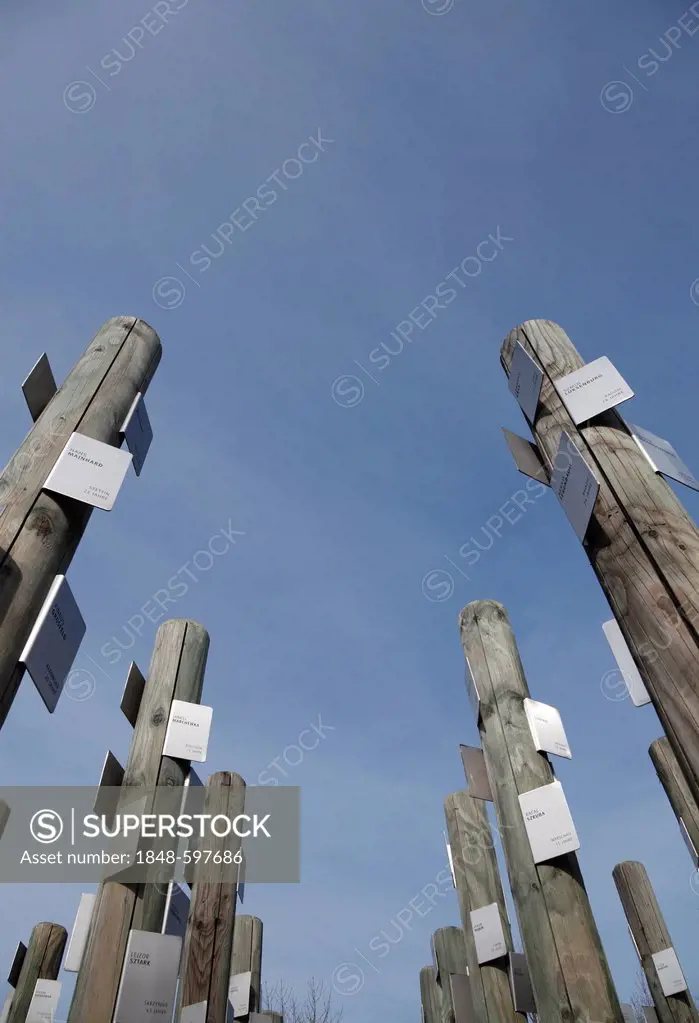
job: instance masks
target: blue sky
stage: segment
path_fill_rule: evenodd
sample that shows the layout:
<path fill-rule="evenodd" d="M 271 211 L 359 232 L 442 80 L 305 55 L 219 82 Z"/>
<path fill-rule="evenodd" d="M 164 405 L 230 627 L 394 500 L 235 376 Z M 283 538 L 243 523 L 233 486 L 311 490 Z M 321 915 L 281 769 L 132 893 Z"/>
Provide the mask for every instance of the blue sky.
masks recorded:
<path fill-rule="evenodd" d="M 652 710 L 605 698 L 599 682 L 614 665 L 601 629 L 609 608 L 553 495 L 542 498 L 462 577 L 447 564 L 523 482 L 512 465 L 499 428 L 525 430 L 499 364 L 500 341 L 518 321 L 541 316 L 561 322 L 587 360 L 608 354 L 636 391 L 627 418 L 672 440 L 695 469 L 698 308 L 689 292 L 699 273 L 696 233 L 696 98 L 699 19 L 678 3 L 515 4 L 436 0 L 268 3 L 263 0 L 172 0 L 170 17 L 154 35 L 158 16 L 144 3 L 54 5 L 37 0 L 6 10 L 2 47 L 3 222 L 0 279 L 4 324 L 0 452 L 5 462 L 31 426 L 19 383 L 44 349 L 62 380 L 104 320 L 117 313 L 141 316 L 158 331 L 165 351 L 146 401 L 156 436 L 141 477 L 129 476 L 113 513 L 96 512 L 68 576 L 89 628 L 75 666 L 95 674 L 94 695 L 66 694 L 51 718 L 27 678 L 0 739 L 0 772 L 5 784 L 95 782 L 108 747 L 124 762 L 131 731 L 117 708 L 130 655 L 146 670 L 157 625 L 150 623 L 120 663 L 111 667 L 99 652 L 152 595 L 223 527 L 244 533 L 168 612 L 204 623 L 212 640 L 203 700 L 216 709 L 207 771 L 236 770 L 251 784 L 318 716 L 333 730 L 287 774 L 303 790 L 302 884 L 249 887 L 244 908 L 265 921 L 264 979 L 303 986 L 310 975 L 329 982 L 342 962 L 360 965 L 365 979 L 357 993 L 337 996 L 349 1022 L 419 1015 L 418 969 L 429 962 L 431 931 L 459 920 L 453 891 L 396 931 L 395 918 L 445 868 L 442 799 L 464 785 L 458 747 L 477 738 L 465 688 L 456 616 L 472 600 L 494 597 L 506 605 L 517 634 L 533 697 L 560 707 L 575 759 L 556 764 L 581 838 L 580 862 L 620 995 L 633 987 L 636 959 L 610 875 L 616 861 L 639 858 L 649 871 L 681 960 L 696 990 L 699 976 L 692 954 L 699 900 L 690 887 L 691 864 L 646 752 L 661 728 Z M 38 919 L 72 922 L 80 889 L 34 886 L 2 890 L 1 964 Z M 497 231 L 509 239 L 400 350 L 393 333 L 456 267 Z M 243 217 L 207 270 L 194 250 L 221 248 L 210 235 L 269 180 L 277 195 L 250 222 Z M 421 580 L 435 568 L 452 573 L 455 590 L 444 600 L 426 599 Z M 318 130 L 326 141 L 315 162 L 283 167 Z M 368 944 L 385 929 L 394 943 L 380 960 Z M 385 343 L 394 353 L 381 369 L 369 355 Z M 696 519 L 697 494 L 681 492 Z"/>

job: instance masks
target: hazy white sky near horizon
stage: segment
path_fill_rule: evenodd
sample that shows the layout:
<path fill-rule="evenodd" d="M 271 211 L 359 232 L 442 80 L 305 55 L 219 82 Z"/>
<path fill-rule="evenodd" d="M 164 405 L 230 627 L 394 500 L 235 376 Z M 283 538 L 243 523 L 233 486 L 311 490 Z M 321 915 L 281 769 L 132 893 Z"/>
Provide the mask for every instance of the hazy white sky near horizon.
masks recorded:
<path fill-rule="evenodd" d="M 570 6 L 455 0 L 411 0 L 352 3 L 171 0 L 172 17 L 154 36 L 146 30 L 129 62 L 127 33 L 157 17 L 152 5 L 74 2 L 68 9 L 34 0 L 8 6 L 0 49 L 3 211 L 0 284 L 4 321 L 0 456 L 6 462 L 30 427 L 19 383 L 44 349 L 61 380 L 108 316 L 131 313 L 151 322 L 163 341 L 163 360 L 146 399 L 155 439 L 140 479 L 130 473 L 113 513 L 96 512 L 68 576 L 89 628 L 75 665 L 96 674 L 95 693 L 82 703 L 65 695 L 51 718 L 27 678 L 0 738 L 2 783 L 95 783 L 107 748 L 125 760 L 131 730 L 117 708 L 129 658 L 147 667 L 157 625 L 149 623 L 132 647 L 127 620 L 223 527 L 244 533 L 168 612 L 202 622 L 212 637 L 203 702 L 215 707 L 210 755 L 200 774 L 235 769 L 251 784 L 320 716 L 327 736 L 288 773 L 288 783 L 302 786 L 302 883 L 248 887 L 244 909 L 265 921 L 264 980 L 303 986 L 310 975 L 331 984 L 340 963 L 357 964 L 364 978 L 357 993 L 335 995 L 348 1023 L 419 1017 L 419 968 L 431 961 L 430 933 L 459 919 L 453 890 L 404 926 L 396 917 L 445 867 L 442 800 L 465 785 L 457 745 L 477 739 L 464 684 L 456 616 L 463 604 L 488 597 L 505 603 L 518 638 L 533 697 L 560 708 L 574 759 L 556 763 L 581 839 L 580 863 L 619 993 L 626 998 L 634 983 L 635 957 L 610 872 L 621 859 L 645 862 L 689 980 L 699 988 L 695 957 L 699 896 L 690 885 L 691 863 L 646 752 L 661 730 L 653 710 L 605 698 L 600 681 L 615 666 L 600 627 L 609 611 L 572 530 L 549 493 L 491 544 L 482 528 L 523 482 L 513 467 L 499 428 L 526 431 L 499 364 L 500 341 L 518 321 L 541 316 L 561 322 L 588 361 L 606 353 L 636 391 L 626 418 L 672 440 L 696 473 L 697 330 L 696 157 L 697 37 L 682 29 L 678 48 L 658 42 L 688 8 L 650 1 Z M 41 918 L 71 924 L 81 889 L 35 885 L 0 889 L 0 967 Z M 400 348 L 392 333 L 481 242 L 497 232 L 511 240 Z M 272 178 L 277 195 L 251 223 L 242 215 L 221 254 L 202 270 L 201 246 L 220 251 L 211 234 Z M 318 131 L 331 143 L 293 179 L 279 169 Z M 436 568 L 451 573 L 455 586 L 427 594 L 421 583 Z M 471 568 L 458 553 L 472 536 L 490 547 Z M 115 638 L 130 647 L 113 667 L 99 650 Z M 698 495 L 681 490 L 696 520 Z M 650 74 L 651 48 L 666 59 Z"/>

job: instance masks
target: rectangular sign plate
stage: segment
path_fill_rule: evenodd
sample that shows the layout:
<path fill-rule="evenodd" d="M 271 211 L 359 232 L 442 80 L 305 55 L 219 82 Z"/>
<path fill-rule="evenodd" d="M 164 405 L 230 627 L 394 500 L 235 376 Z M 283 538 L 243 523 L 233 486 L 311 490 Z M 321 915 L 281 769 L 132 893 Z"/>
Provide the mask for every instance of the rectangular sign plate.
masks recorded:
<path fill-rule="evenodd" d="M 204 1001 L 181 1008 L 180 1023 L 206 1023 L 206 1018 L 208 1002 Z"/>
<path fill-rule="evenodd" d="M 648 1006 L 643 1006 L 643 1010 L 646 1022 L 647 1023 L 659 1023 L 657 1014 L 654 1007 Z"/>
<path fill-rule="evenodd" d="M 480 965 L 501 957 L 507 954 L 507 949 L 498 904 L 494 903 L 470 912 L 470 918 L 476 949 L 477 958 Z"/>
<path fill-rule="evenodd" d="M 454 1011 L 455 1023 L 475 1023 L 475 1016 L 469 975 L 465 974 L 449 974 L 449 981 Z"/>
<path fill-rule="evenodd" d="M 669 996 L 688 990 L 675 950 L 671 947 L 651 955 L 664 995 Z"/>
<path fill-rule="evenodd" d="M 634 1010 L 632 1006 L 627 1003 L 621 1003 L 621 1009 L 624 1023 L 637 1023 L 637 1018 Z"/>
<path fill-rule="evenodd" d="M 23 942 L 19 942 L 16 949 L 7 979 L 8 984 L 15 989 L 17 984 L 27 951 L 27 947 Z"/>
<path fill-rule="evenodd" d="M 525 697 L 523 702 L 525 713 L 536 749 L 540 751 L 570 759 L 572 756 L 559 711 L 554 707 Z"/>
<path fill-rule="evenodd" d="M 580 844 L 563 790 L 559 781 L 554 782 L 519 795 L 519 802 L 523 815 L 526 829 L 535 863 L 540 863 L 580 848 Z"/>
<path fill-rule="evenodd" d="M 135 727 L 143 693 L 145 686 L 145 679 L 135 662 L 131 662 L 128 672 L 120 705 L 121 710 L 131 725 Z"/>
<path fill-rule="evenodd" d="M 452 878 L 454 888 L 458 887 L 457 886 L 453 858 L 451 848 L 447 836 L 444 831 L 443 834 L 445 840 L 447 856 L 449 866 Z"/>
<path fill-rule="evenodd" d="M 543 373 L 535 361 L 518 341 L 515 346 L 511 363 L 508 384 L 509 390 L 516 398 L 525 416 L 530 423 L 534 422 L 543 380 Z"/>
<path fill-rule="evenodd" d="M 163 934 L 178 936 L 184 941 L 187 925 L 190 906 L 190 900 L 183 888 L 175 882 L 170 882 L 164 915 Z"/>
<path fill-rule="evenodd" d="M 139 392 L 136 396 L 122 427 L 120 432 L 126 441 L 127 446 L 133 457 L 133 466 L 137 476 L 140 475 L 141 470 L 153 438 L 152 429 L 143 399 L 143 395 Z"/>
<path fill-rule="evenodd" d="M 37 979 L 34 991 L 26 1018 L 26 1023 L 54 1023 L 60 999 L 62 985 L 59 980 Z"/>
<path fill-rule="evenodd" d="M 173 700 L 164 744 L 163 755 L 177 759 L 185 759 L 204 763 L 206 759 L 213 711 L 212 707 L 177 700 Z"/>
<path fill-rule="evenodd" d="M 36 422 L 56 392 L 57 388 L 47 354 L 43 352 L 22 384 L 23 393 L 33 421 Z"/>
<path fill-rule="evenodd" d="M 510 952 L 509 957 L 508 970 L 510 986 L 515 1012 L 535 1014 L 536 1009 L 526 957 L 523 953 Z"/>
<path fill-rule="evenodd" d="M 607 356 L 603 356 L 564 376 L 554 381 L 554 385 L 573 421 L 577 425 L 617 406 L 621 403 L 633 397 L 634 393 Z"/>
<path fill-rule="evenodd" d="M 63 965 L 64 971 L 77 973 L 79 971 L 85 947 L 88 939 L 93 910 L 97 898 L 96 893 L 86 893 L 81 895 L 80 901 L 70 937 L 66 955 Z"/>
<path fill-rule="evenodd" d="M 699 870 L 699 851 L 695 848 L 684 821 L 680 815 L 678 821 L 683 838 L 695 866 Z"/>
<path fill-rule="evenodd" d="M 504 428 L 503 433 L 516 466 L 519 472 L 547 486 L 550 485 L 548 472 L 538 447 L 530 441 Z"/>
<path fill-rule="evenodd" d="M 228 997 L 232 1010 L 234 1018 L 239 1018 L 248 1014 L 250 1006 L 251 972 L 249 971 L 244 973 L 235 975 L 230 978 L 228 993 Z"/>
<path fill-rule="evenodd" d="M 601 626 L 617 663 L 619 671 L 634 706 L 639 707 L 648 704 L 651 700 L 616 618 L 606 622 Z"/>
<path fill-rule="evenodd" d="M 477 726 L 480 719 L 480 695 L 473 675 L 468 657 L 465 657 L 465 680 L 468 694 L 471 705 L 476 718 Z"/>
<path fill-rule="evenodd" d="M 493 801 L 492 793 L 483 750 L 479 747 L 472 747 L 461 744 L 460 749 L 462 762 L 468 786 L 468 792 L 471 796 L 482 800 Z"/>
<path fill-rule="evenodd" d="M 662 474 L 695 490 L 699 490 L 699 482 L 678 454 L 670 442 L 636 425 L 626 424 L 634 439 L 655 472 Z"/>
<path fill-rule="evenodd" d="M 599 483 L 577 447 L 566 432 L 562 431 L 550 484 L 563 508 L 566 515 L 580 541 L 584 542 L 585 537 L 599 491 Z"/>
<path fill-rule="evenodd" d="M 44 485 L 45 490 L 62 494 L 103 510 L 110 511 L 113 507 L 133 456 L 116 447 L 77 433 L 73 433 L 50 473 Z"/>
<path fill-rule="evenodd" d="M 53 713 L 60 697 L 64 684 L 86 631 L 86 626 L 65 576 L 56 576 L 19 659 L 24 664 L 49 712 Z"/>
<path fill-rule="evenodd" d="M 174 1006 L 182 943 L 179 937 L 135 930 L 130 930 L 113 1023 L 151 1023 L 158 1018 L 165 1020 L 171 1019 Z"/>

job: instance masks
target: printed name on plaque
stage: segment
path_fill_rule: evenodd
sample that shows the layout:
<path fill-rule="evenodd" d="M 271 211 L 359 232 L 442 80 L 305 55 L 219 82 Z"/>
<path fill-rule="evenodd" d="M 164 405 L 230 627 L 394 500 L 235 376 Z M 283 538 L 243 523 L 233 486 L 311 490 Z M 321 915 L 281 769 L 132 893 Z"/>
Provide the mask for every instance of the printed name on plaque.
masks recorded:
<path fill-rule="evenodd" d="M 556 456 L 550 484 L 563 508 L 566 515 L 580 541 L 584 542 L 585 537 L 599 491 L 599 483 L 577 447 L 566 432 L 562 430 L 558 451 Z"/>
<path fill-rule="evenodd" d="M 34 991 L 26 1018 L 26 1023 L 54 1023 L 60 999 L 62 985 L 60 981 L 43 979 L 37 979 Z"/>
<path fill-rule="evenodd" d="M 87 940 L 95 902 L 97 897 L 95 893 L 85 893 L 81 895 L 79 906 L 71 933 L 63 967 L 66 972 L 79 972 Z"/>
<path fill-rule="evenodd" d="M 154 1019 L 170 1020 L 173 1014 L 182 943 L 180 937 L 136 930 L 130 930 L 113 1023 L 153 1023 Z"/>
<path fill-rule="evenodd" d="M 251 972 L 249 971 L 244 973 L 236 975 L 230 978 L 228 993 L 228 999 L 231 1006 L 234 1019 L 247 1015 L 250 1007 Z"/>
<path fill-rule="evenodd" d="M 554 385 L 576 426 L 608 410 L 633 397 L 634 393 L 618 371 L 607 357 L 603 356 L 573 372 L 554 381 Z"/>
<path fill-rule="evenodd" d="M 494 903 L 470 912 L 470 918 L 479 965 L 489 962 L 506 954 L 507 950 L 498 903 Z"/>
<path fill-rule="evenodd" d="M 671 947 L 651 955 L 664 995 L 670 996 L 687 990 L 687 985 L 674 949 Z"/>
<path fill-rule="evenodd" d="M 580 844 L 563 790 L 559 781 L 554 782 L 519 795 L 519 800 L 531 849 L 535 863 L 540 863 L 580 848 Z"/>
<path fill-rule="evenodd" d="M 534 422 L 543 380 L 543 373 L 535 361 L 518 341 L 513 351 L 508 382 L 509 390 L 516 398 L 525 416 L 530 423 Z"/>
<path fill-rule="evenodd" d="M 699 482 L 688 467 L 680 457 L 670 442 L 636 425 L 627 424 L 630 431 L 637 445 L 646 457 L 654 471 L 677 481 L 695 490 L 699 490 Z"/>
<path fill-rule="evenodd" d="M 153 438 L 153 434 L 142 393 L 138 392 L 128 413 L 120 432 L 125 439 L 128 449 L 133 457 L 133 465 L 136 475 L 139 476 Z"/>
<path fill-rule="evenodd" d="M 207 757 L 208 744 L 213 712 L 214 708 L 178 700 L 173 700 L 164 744 L 163 755 L 177 759 L 185 759 L 197 762 L 205 762 Z"/>
<path fill-rule="evenodd" d="M 630 651 L 616 618 L 602 624 L 603 631 L 614 656 L 633 705 L 637 707 L 643 706 L 651 702 L 650 697 Z"/>
<path fill-rule="evenodd" d="M 44 485 L 44 489 L 71 497 L 82 502 L 107 511 L 112 509 L 133 456 L 116 447 L 74 432 L 50 473 Z"/>
<path fill-rule="evenodd" d="M 19 659 L 20 663 L 24 664 L 49 712 L 54 712 L 69 672 L 86 631 L 86 626 L 65 576 L 56 576 Z"/>
<path fill-rule="evenodd" d="M 540 751 L 571 759 L 572 755 L 563 726 L 559 711 L 554 707 L 525 697 L 523 702 L 525 713 L 536 749 Z"/>

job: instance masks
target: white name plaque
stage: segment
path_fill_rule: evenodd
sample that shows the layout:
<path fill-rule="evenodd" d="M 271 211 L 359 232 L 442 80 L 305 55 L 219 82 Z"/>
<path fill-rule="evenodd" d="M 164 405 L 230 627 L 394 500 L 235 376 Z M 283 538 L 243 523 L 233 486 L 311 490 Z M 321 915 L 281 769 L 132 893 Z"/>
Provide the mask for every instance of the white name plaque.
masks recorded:
<path fill-rule="evenodd" d="M 37 979 L 35 987 L 26 1018 L 26 1023 L 54 1023 L 60 999 L 62 985 L 60 981 L 43 979 Z"/>
<path fill-rule="evenodd" d="M 537 750 L 571 759 L 572 756 L 559 711 L 554 707 L 525 697 L 523 702 L 525 712 L 535 746 Z"/>
<path fill-rule="evenodd" d="M 566 432 L 562 431 L 550 484 L 563 508 L 566 515 L 580 541 L 584 541 L 589 523 L 599 491 L 599 483 L 577 447 Z"/>
<path fill-rule="evenodd" d="M 74 432 L 50 473 L 44 485 L 44 489 L 65 495 L 95 507 L 108 511 L 112 509 L 133 456 L 116 447 Z"/>
<path fill-rule="evenodd" d="M 185 759 L 197 762 L 205 762 L 206 758 L 213 711 L 212 707 L 177 700 L 173 700 L 164 744 L 163 755 L 177 759 Z"/>
<path fill-rule="evenodd" d="M 603 631 L 613 653 L 632 702 L 634 706 L 638 707 L 648 704 L 651 700 L 616 618 L 602 624 Z"/>
<path fill-rule="evenodd" d="M 97 897 L 95 893 L 86 893 L 81 895 L 80 902 L 73 926 L 63 967 L 65 971 L 78 973 L 87 941 L 95 902 Z"/>
<path fill-rule="evenodd" d="M 56 576 L 19 659 L 26 667 L 41 697 L 50 713 L 54 712 L 69 672 L 86 631 L 86 626 L 65 576 Z"/>
<path fill-rule="evenodd" d="M 494 903 L 484 907 L 470 912 L 471 927 L 474 935 L 477 957 L 479 965 L 506 955 L 507 949 L 498 904 Z"/>
<path fill-rule="evenodd" d="M 607 356 L 603 356 L 573 372 L 554 381 L 554 385 L 575 424 L 580 424 L 608 410 L 633 397 L 634 393 Z"/>
<path fill-rule="evenodd" d="M 127 446 L 133 457 L 133 466 L 137 476 L 140 474 L 144 461 L 153 439 L 152 429 L 143 399 L 143 395 L 139 392 L 136 396 L 122 427 L 120 433 L 124 436 Z"/>
<path fill-rule="evenodd" d="M 250 1005 L 251 972 L 250 971 L 236 975 L 230 978 L 228 993 L 228 999 L 232 1009 L 233 1017 L 236 1018 L 247 1015 L 249 1011 Z"/>
<path fill-rule="evenodd" d="M 519 795 L 519 800 L 524 819 L 526 829 L 535 863 L 544 862 L 561 855 L 579 849 L 580 845 L 569 808 L 559 781 L 554 782 Z"/>
<path fill-rule="evenodd" d="M 113 1023 L 151 1023 L 155 1020 L 170 1020 L 174 1007 L 182 943 L 180 937 L 136 930 L 130 930 Z"/>
<path fill-rule="evenodd" d="M 543 378 L 543 373 L 535 361 L 518 341 L 513 351 L 508 382 L 509 390 L 516 398 L 525 416 L 530 423 L 534 421 L 540 395 Z"/>
<path fill-rule="evenodd" d="M 206 1000 L 195 1004 L 191 1004 L 181 1009 L 180 1023 L 206 1023 L 206 1018 L 208 1002 Z"/>
<path fill-rule="evenodd" d="M 650 432 L 632 424 L 627 424 L 635 441 L 647 459 L 654 471 L 682 483 L 695 490 L 699 490 L 699 482 L 678 454 L 670 442 Z"/>
<path fill-rule="evenodd" d="M 673 995 L 687 990 L 687 985 L 674 949 L 671 947 L 651 955 L 656 969 L 663 993 L 667 996 Z"/>

